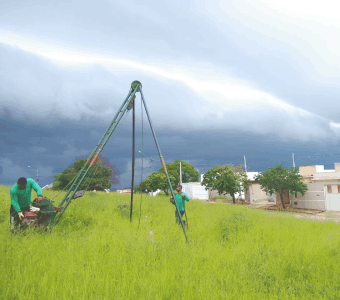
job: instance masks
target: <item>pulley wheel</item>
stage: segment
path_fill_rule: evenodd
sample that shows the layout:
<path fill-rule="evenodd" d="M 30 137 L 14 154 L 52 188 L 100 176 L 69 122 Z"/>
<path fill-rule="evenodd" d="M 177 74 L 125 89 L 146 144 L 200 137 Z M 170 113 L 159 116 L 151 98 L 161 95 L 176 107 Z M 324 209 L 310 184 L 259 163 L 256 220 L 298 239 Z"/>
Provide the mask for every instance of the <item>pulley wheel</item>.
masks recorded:
<path fill-rule="evenodd" d="M 142 87 L 142 84 L 138 81 L 136 80 L 132 82 L 131 87 L 133 90 L 138 86 Z M 140 91 L 140 88 L 138 88 L 137 91 Z"/>

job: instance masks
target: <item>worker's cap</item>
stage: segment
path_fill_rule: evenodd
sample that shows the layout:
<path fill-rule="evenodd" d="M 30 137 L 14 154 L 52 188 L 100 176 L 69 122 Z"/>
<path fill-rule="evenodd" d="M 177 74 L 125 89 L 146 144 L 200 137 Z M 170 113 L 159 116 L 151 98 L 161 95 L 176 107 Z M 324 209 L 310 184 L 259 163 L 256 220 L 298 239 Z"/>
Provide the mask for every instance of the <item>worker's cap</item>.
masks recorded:
<path fill-rule="evenodd" d="M 26 184 L 27 183 L 27 179 L 24 177 L 22 177 L 18 179 L 17 184 Z"/>
<path fill-rule="evenodd" d="M 176 190 L 178 188 L 182 189 L 182 185 L 176 185 Z"/>

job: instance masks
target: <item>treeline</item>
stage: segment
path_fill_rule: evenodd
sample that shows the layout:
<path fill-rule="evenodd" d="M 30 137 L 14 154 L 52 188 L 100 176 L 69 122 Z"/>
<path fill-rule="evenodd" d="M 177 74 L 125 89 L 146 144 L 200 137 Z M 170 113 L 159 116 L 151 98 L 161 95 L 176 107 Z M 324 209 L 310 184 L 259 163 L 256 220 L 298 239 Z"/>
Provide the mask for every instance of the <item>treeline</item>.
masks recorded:
<path fill-rule="evenodd" d="M 172 188 L 175 189 L 175 186 L 180 183 L 180 164 L 181 162 L 182 179 L 182 183 L 193 182 L 199 182 L 199 176 L 198 171 L 194 169 L 194 167 L 187 163 L 176 159 L 173 163 L 166 164 L 166 166 Z M 135 192 L 153 192 L 159 189 L 163 191 L 167 195 L 169 195 L 170 191 L 169 183 L 162 167 L 158 172 L 151 172 L 148 177 L 135 186 L 134 189 Z"/>
<path fill-rule="evenodd" d="M 236 166 L 227 164 L 222 166 L 216 166 L 208 170 L 204 175 L 201 185 L 218 191 L 219 195 L 226 194 L 230 194 L 235 205 L 235 194 L 248 191 L 252 182 L 248 178 L 246 173 L 241 166 Z M 289 169 L 283 168 L 281 164 L 276 165 L 278 166 L 272 167 L 266 171 L 259 174 L 255 180 L 259 182 L 263 190 L 269 194 L 278 193 L 283 207 L 285 208 L 283 197 L 285 191 L 291 194 L 295 194 L 299 193 L 303 195 L 307 192 L 307 185 L 302 182 L 302 176 L 298 174 L 298 171 L 294 166 Z M 166 165 L 168 172 L 171 185 L 173 189 L 180 181 L 180 161 L 182 165 L 182 182 L 197 182 L 199 178 L 198 172 L 189 164 L 183 161 L 176 160 L 175 162 Z M 153 172 L 149 174 L 148 178 L 144 180 L 134 187 L 134 191 L 139 192 L 153 192 L 159 189 L 164 191 L 167 196 L 170 193 L 168 181 L 162 167 L 158 172 Z"/>
<path fill-rule="evenodd" d="M 235 194 L 247 191 L 252 183 L 248 178 L 242 167 L 228 164 L 222 166 L 216 166 L 210 169 L 204 174 L 202 184 L 208 189 L 218 190 L 219 195 L 226 194 L 230 194 L 235 204 Z M 302 182 L 302 178 L 295 167 L 288 169 L 284 168 L 280 164 L 258 175 L 256 179 L 260 184 L 263 190 L 270 194 L 277 193 L 280 195 L 280 199 L 284 209 L 283 196 L 285 190 L 292 194 L 299 193 L 303 195 L 307 192 L 307 185 Z M 104 158 L 99 157 L 78 189 L 103 191 L 105 189 L 111 189 L 112 182 L 119 183 L 117 173 L 114 166 L 110 165 L 108 166 Z M 195 182 L 199 182 L 199 175 L 192 165 L 183 161 L 177 160 L 172 163 L 166 164 L 170 182 L 173 189 L 180 183 L 180 163 L 182 174 L 182 183 Z M 162 167 L 156 172 L 151 172 L 147 178 L 134 187 L 134 192 L 153 192 L 159 189 L 167 195 L 170 193 L 170 189 L 168 180 Z M 52 190 L 61 190 L 67 187 L 83 167 L 87 160 L 86 158 L 81 158 L 76 160 L 72 165 L 61 173 L 55 174 Z"/>

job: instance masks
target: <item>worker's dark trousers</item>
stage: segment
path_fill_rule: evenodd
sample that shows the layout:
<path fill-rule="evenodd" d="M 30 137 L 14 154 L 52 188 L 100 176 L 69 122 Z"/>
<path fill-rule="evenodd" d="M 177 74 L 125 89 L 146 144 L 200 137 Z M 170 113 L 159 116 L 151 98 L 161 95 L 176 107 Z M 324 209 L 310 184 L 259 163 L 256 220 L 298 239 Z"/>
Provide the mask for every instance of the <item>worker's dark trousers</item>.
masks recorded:
<path fill-rule="evenodd" d="M 18 214 L 15 210 L 13 206 L 11 204 L 10 211 L 10 222 L 11 230 L 13 231 L 18 228 L 18 227 L 20 224 L 20 220 Z M 21 211 L 23 212 L 23 215 L 25 212 L 30 210 L 30 206 L 26 206 L 28 207 L 21 207 Z"/>
<path fill-rule="evenodd" d="M 181 224 L 179 216 L 177 210 L 175 212 L 176 219 L 176 223 Z M 180 211 L 181 216 L 182 218 L 185 212 L 184 211 Z"/>

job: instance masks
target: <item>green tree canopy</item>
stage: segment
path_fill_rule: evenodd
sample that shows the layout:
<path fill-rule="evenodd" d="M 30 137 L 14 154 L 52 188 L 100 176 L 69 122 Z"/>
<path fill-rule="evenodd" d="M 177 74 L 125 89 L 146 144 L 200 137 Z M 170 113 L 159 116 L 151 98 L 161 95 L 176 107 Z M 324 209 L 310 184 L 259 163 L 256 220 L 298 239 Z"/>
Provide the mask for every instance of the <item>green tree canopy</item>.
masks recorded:
<path fill-rule="evenodd" d="M 153 192 L 159 189 L 165 192 L 166 195 L 168 195 L 170 191 L 168 181 L 165 174 L 163 173 L 157 172 L 153 172 L 149 174 L 148 178 L 143 181 L 143 188 Z M 175 178 L 171 175 L 169 173 L 169 177 L 171 184 L 172 188 L 174 189 L 176 184 L 175 183 Z"/>
<path fill-rule="evenodd" d="M 298 170 L 292 166 L 290 169 L 283 168 L 281 164 L 276 165 L 278 166 L 272 167 L 268 170 L 257 176 L 256 180 L 258 180 L 263 188 L 266 192 L 271 194 L 277 192 L 280 196 L 281 203 L 283 208 L 285 208 L 283 197 L 284 189 L 288 190 L 288 193 L 301 193 L 303 196 L 307 190 L 307 185 L 302 182 L 302 176 L 298 174 Z"/>
<path fill-rule="evenodd" d="M 102 190 L 111 188 L 111 184 L 110 177 L 112 173 L 112 169 L 108 167 L 104 167 L 100 159 L 98 159 L 95 163 L 90 169 L 86 177 L 80 185 L 79 190 L 83 189 L 84 190 Z M 79 159 L 73 163 L 72 167 L 66 169 L 61 173 L 54 175 L 54 180 L 52 190 L 61 190 L 65 188 L 70 182 L 78 173 L 82 168 L 86 162 L 86 159 Z"/>
<path fill-rule="evenodd" d="M 102 166 L 107 167 L 109 167 L 112 171 L 112 173 L 110 177 L 110 180 L 113 186 L 119 184 L 119 174 L 117 169 L 116 166 L 112 165 L 108 159 L 101 155 L 99 155 L 98 159 L 101 160 L 102 164 Z M 75 158 L 73 164 L 68 168 L 72 168 L 74 163 L 75 162 L 81 159 L 88 159 L 89 157 L 90 156 L 82 155 L 84 156 L 79 156 Z"/>
<path fill-rule="evenodd" d="M 198 170 L 197 172 L 194 167 L 183 161 L 177 160 L 172 163 L 166 164 L 167 169 L 171 185 L 174 190 L 175 186 L 179 184 L 180 180 L 180 163 L 181 161 L 182 175 L 182 183 L 189 182 L 197 182 L 199 178 Z M 166 195 L 169 195 L 170 189 L 168 181 L 164 172 L 163 168 L 160 168 L 158 172 L 153 172 L 149 174 L 148 178 L 142 181 L 142 182 L 135 186 L 135 191 L 143 191 L 146 189 L 153 192 L 159 189 L 165 192 Z"/>
<path fill-rule="evenodd" d="M 177 160 L 176 160 L 172 163 L 170 163 L 166 164 L 166 169 L 167 167 L 168 174 L 173 176 L 175 181 L 175 185 L 178 185 L 180 182 L 180 163 L 181 161 L 182 179 L 182 183 L 193 182 L 198 182 L 199 180 L 199 176 L 198 171 L 195 170 L 193 166 L 183 161 Z M 161 167 L 158 172 L 164 174 L 164 171 L 162 167 Z"/>
<path fill-rule="evenodd" d="M 147 190 L 146 183 L 147 179 L 145 179 L 138 184 L 134 186 L 134 192 L 145 192 L 146 188 Z"/>
<path fill-rule="evenodd" d="M 223 166 L 215 166 L 214 168 L 210 169 L 204 174 L 202 183 L 200 184 L 206 186 L 206 189 L 211 188 L 218 191 L 219 195 L 224 194 L 222 193 L 227 193 L 231 195 L 233 199 L 233 203 L 235 204 L 235 193 L 240 192 L 243 190 L 248 190 L 251 183 L 247 178 L 246 172 L 243 172 L 242 167 L 230 165 L 227 164 Z"/>

